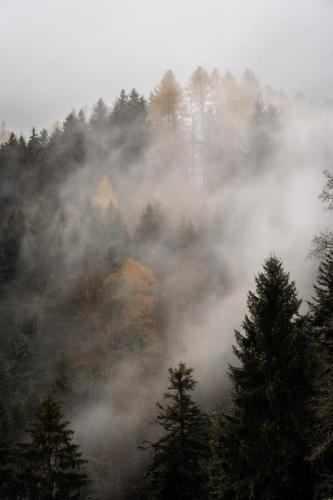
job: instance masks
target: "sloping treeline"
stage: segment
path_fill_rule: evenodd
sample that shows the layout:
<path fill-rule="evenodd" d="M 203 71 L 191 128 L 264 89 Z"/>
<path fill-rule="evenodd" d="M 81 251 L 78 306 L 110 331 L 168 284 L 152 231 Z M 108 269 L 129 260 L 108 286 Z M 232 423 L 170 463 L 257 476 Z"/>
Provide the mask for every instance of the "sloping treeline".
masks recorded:
<path fill-rule="evenodd" d="M 240 83 L 229 73 L 223 76 L 198 68 L 183 89 L 169 70 L 147 100 L 135 91 L 121 93 L 110 109 L 101 98 L 90 114 L 72 111 L 61 126 L 39 132 L 34 129 L 27 140 L 1 128 L 0 177 L 0 499 L 128 498 L 179 499 L 237 499 L 326 498 L 333 494 L 332 461 L 332 337 L 333 257 L 330 237 L 319 241 L 322 261 L 312 303 L 306 315 L 301 315 L 295 286 L 276 257 L 269 258 L 256 282 L 256 291 L 249 294 L 243 333 L 237 332 L 234 353 L 239 362 L 229 369 L 231 393 L 225 393 L 212 416 L 190 397 L 196 383 L 185 364 L 170 370 L 170 387 L 156 417 L 163 433 L 149 441 L 150 428 L 133 429 L 131 440 L 113 430 L 112 438 L 84 448 L 89 463 L 82 459 L 63 413 L 74 422 L 80 421 L 80 415 L 99 398 L 110 398 L 118 416 L 132 411 L 129 401 L 134 401 L 142 422 L 148 421 L 152 413 L 149 381 L 158 375 L 170 349 L 179 341 L 177 334 L 189 317 L 198 318 L 212 297 L 223 298 L 232 285 L 229 270 L 216 251 L 218 212 L 212 218 L 205 212 L 201 194 L 214 196 L 224 185 L 266 175 L 274 169 L 285 120 L 307 110 L 310 104 L 263 87 L 249 70 Z M 135 388 L 125 386 L 128 367 L 136 366 Z M 136 449 L 143 443 L 149 450 L 135 467 Z M 169 189 L 174 189 L 175 206 L 167 210 Z M 198 210 L 192 212 L 183 201 L 196 199 Z M 111 383 L 116 388 L 110 396 L 104 389 Z M 332 185 L 329 180 L 325 196 L 329 199 Z"/>
<path fill-rule="evenodd" d="M 227 412 L 216 412 L 210 416 L 194 402 L 190 394 L 196 383 L 192 375 L 193 370 L 182 363 L 175 369 L 170 368 L 170 389 L 164 396 L 165 404 L 158 403 L 156 422 L 165 431 L 157 441 L 144 443 L 142 449 L 152 450 L 147 472 L 126 498 L 176 499 L 296 499 L 328 498 L 332 492 L 332 410 L 332 290 L 333 252 L 327 249 L 320 267 L 315 296 L 309 313 L 303 317 L 299 313 L 300 302 L 294 283 L 278 258 L 272 257 L 266 260 L 263 271 L 256 279 L 256 290 L 248 294 L 248 311 L 243 324 L 243 334 L 237 331 L 234 351 L 240 363 L 230 367 L 229 373 L 232 383 L 232 402 Z M 1 498 L 76 498 L 86 490 L 88 481 L 85 473 L 81 471 L 85 463 L 71 439 L 71 433 L 62 419 L 60 405 L 52 391 L 42 399 L 31 422 L 30 433 L 32 441 L 10 448 L 5 406 L 2 400 L 1 415 Z"/>

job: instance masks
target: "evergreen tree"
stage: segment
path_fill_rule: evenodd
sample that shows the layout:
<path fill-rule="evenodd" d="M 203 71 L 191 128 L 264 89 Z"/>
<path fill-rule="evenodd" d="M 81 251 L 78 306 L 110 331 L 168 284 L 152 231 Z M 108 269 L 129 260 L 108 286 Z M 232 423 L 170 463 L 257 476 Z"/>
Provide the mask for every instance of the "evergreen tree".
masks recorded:
<path fill-rule="evenodd" d="M 279 116 L 276 108 L 271 104 L 266 105 L 261 96 L 259 96 L 254 103 L 254 109 L 250 125 L 248 156 L 252 169 L 259 171 L 269 167 L 269 161 L 271 161 L 277 149 L 278 143 L 278 134 L 280 130 Z"/>
<path fill-rule="evenodd" d="M 13 482 L 13 463 L 11 451 L 11 427 L 9 407 L 10 399 L 9 377 L 6 360 L 0 352 L 0 499 L 5 499 L 10 498 L 11 491 L 11 486 Z"/>
<path fill-rule="evenodd" d="M 60 403 L 52 392 L 48 392 L 40 402 L 28 430 L 31 438 L 31 442 L 20 444 L 17 451 L 20 467 L 18 476 L 23 496 L 36 500 L 60 500 L 79 499 L 81 490 L 87 483 L 87 477 L 83 470 L 86 461 L 82 459 L 78 447 L 72 440 L 73 432 L 68 427 L 69 422 L 64 420 Z"/>
<path fill-rule="evenodd" d="M 199 236 L 198 232 L 193 224 L 191 220 L 186 220 L 188 219 L 183 218 L 178 229 L 176 237 L 177 240 L 176 243 L 177 248 L 181 250 L 187 250 L 193 248 L 196 244 L 198 242 Z"/>
<path fill-rule="evenodd" d="M 124 89 L 122 89 L 119 98 L 117 98 L 113 107 L 112 112 L 110 118 L 111 124 L 117 127 L 127 125 L 128 123 L 128 97 Z"/>
<path fill-rule="evenodd" d="M 236 345 L 233 350 L 241 365 L 230 367 L 230 376 L 233 383 L 233 403 L 230 413 L 223 418 L 220 440 L 221 477 L 226 481 L 222 488 L 222 494 L 216 498 L 231 499 L 263 499 L 267 500 L 296 499 L 312 499 L 312 481 L 310 467 L 304 460 L 308 453 L 305 434 L 309 420 L 309 401 L 312 395 L 311 381 L 313 374 L 313 348 L 306 320 L 297 318 L 300 304 L 294 282 L 290 281 L 289 274 L 284 271 L 281 261 L 275 257 L 271 257 L 265 261 L 264 270 L 256 279 L 256 293 L 250 292 L 248 296 L 248 313 L 243 323 L 244 334 L 236 332 Z M 217 477 L 217 486 L 221 485 Z"/>
<path fill-rule="evenodd" d="M 128 103 L 128 107 L 129 113 L 134 117 L 132 118 L 136 118 L 140 116 L 142 119 L 147 112 L 147 105 L 145 99 L 139 95 L 135 88 L 133 88 L 129 95 Z"/>
<path fill-rule="evenodd" d="M 328 246 L 323 256 L 319 266 L 317 282 L 314 286 L 316 295 L 313 299 L 311 306 L 311 310 L 313 318 L 314 325 L 321 328 L 321 332 L 329 345 L 333 340 L 333 327 L 332 323 L 333 315 L 333 247 Z"/>
<path fill-rule="evenodd" d="M 333 249 L 329 246 L 326 251 L 319 266 L 317 281 L 314 287 L 316 294 L 310 307 L 314 332 L 318 338 L 319 348 L 319 367 L 316 386 L 317 390 L 314 405 L 316 420 L 314 431 L 310 437 L 313 448 L 312 458 L 317 475 L 317 483 L 316 492 L 317 498 L 324 498 L 333 496 Z"/>
<path fill-rule="evenodd" d="M 167 406 L 157 403 L 159 411 L 156 421 L 165 431 L 164 435 L 156 442 L 148 444 L 145 448 L 151 448 L 153 452 L 152 460 L 148 467 L 147 477 L 148 483 L 148 498 L 162 500 L 205 499 L 207 483 L 205 465 L 209 449 L 208 417 L 192 399 L 190 393 L 197 384 L 192 375 L 193 370 L 182 363 L 175 369 L 169 368 L 169 378 L 170 382 L 169 391 L 163 397 L 170 402 Z"/>
<path fill-rule="evenodd" d="M 148 108 L 146 100 L 133 88 L 128 96 L 123 88 L 114 105 L 110 117 L 110 121 L 112 133 L 112 147 L 121 149 L 121 168 L 129 169 L 129 164 L 137 162 L 139 156 L 147 145 L 150 131 L 150 125 L 148 117 Z"/>
<path fill-rule="evenodd" d="M 54 391 L 63 397 L 66 397 L 71 391 L 71 373 L 70 366 L 66 357 L 64 353 L 61 353 L 56 360 L 54 372 L 55 372 L 54 381 L 53 383 Z"/>
<path fill-rule="evenodd" d="M 61 151 L 62 161 L 66 169 L 76 164 L 82 164 L 86 157 L 86 125 L 84 121 L 75 114 L 77 113 L 73 110 L 66 118 L 63 124 L 63 133 L 61 137 Z"/>
<path fill-rule="evenodd" d="M 27 146 L 28 146 L 27 157 L 27 159 L 29 166 L 33 166 L 36 161 L 37 161 L 41 146 L 40 137 L 38 133 L 37 132 L 35 127 L 33 127 L 32 130 Z"/>
<path fill-rule="evenodd" d="M 162 213 L 158 206 L 148 203 L 142 214 L 138 225 L 135 232 L 134 239 L 136 244 L 140 245 L 151 244 L 156 243 L 162 234 L 162 230 L 164 222 L 164 218 Z"/>
<path fill-rule="evenodd" d="M 13 460 L 11 450 L 11 444 L 9 438 L 10 429 L 9 426 L 9 417 L 8 413 L 2 403 L 0 401 L 0 499 L 8 499 L 13 498 L 11 495 L 14 478 Z"/>
<path fill-rule="evenodd" d="M 102 98 L 99 98 L 98 102 L 94 108 L 92 115 L 90 119 L 90 124 L 94 131 L 99 134 L 104 134 L 108 121 L 108 109 L 104 102 Z"/>

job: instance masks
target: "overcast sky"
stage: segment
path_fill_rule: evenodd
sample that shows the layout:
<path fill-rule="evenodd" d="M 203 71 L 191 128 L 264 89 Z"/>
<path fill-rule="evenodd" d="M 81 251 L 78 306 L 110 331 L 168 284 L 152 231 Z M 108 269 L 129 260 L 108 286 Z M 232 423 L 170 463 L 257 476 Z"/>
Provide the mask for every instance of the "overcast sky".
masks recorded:
<path fill-rule="evenodd" d="M 333 99 L 333 0 L 93 0 L 0 0 L 0 121 L 4 120 L 11 130 L 27 132 L 33 124 L 38 127 L 47 126 L 57 119 L 61 120 L 73 107 L 90 106 L 101 96 L 110 104 L 122 88 L 129 89 L 135 87 L 147 96 L 167 68 L 172 68 L 181 83 L 185 83 L 190 73 L 200 64 L 210 70 L 216 67 L 223 73 L 228 68 L 238 77 L 247 66 L 254 71 L 262 82 L 294 93 L 301 91 L 308 96 Z"/>

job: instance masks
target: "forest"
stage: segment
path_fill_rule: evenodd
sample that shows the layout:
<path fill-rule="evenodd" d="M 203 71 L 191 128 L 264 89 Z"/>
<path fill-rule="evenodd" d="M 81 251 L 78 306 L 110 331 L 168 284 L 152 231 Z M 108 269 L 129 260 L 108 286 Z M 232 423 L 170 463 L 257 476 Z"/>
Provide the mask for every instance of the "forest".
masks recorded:
<path fill-rule="evenodd" d="M 261 84 L 249 69 L 240 78 L 198 67 L 183 86 L 169 69 L 147 97 L 133 89 L 123 90 L 110 105 L 101 98 L 89 109 L 72 110 L 63 122 L 57 121 L 47 130 L 33 128 L 27 137 L 10 130 L 2 123 L 0 132 L 0 500 L 18 500 L 266 500 L 327 499 L 333 497 L 333 227 L 333 105 L 285 93 Z"/>

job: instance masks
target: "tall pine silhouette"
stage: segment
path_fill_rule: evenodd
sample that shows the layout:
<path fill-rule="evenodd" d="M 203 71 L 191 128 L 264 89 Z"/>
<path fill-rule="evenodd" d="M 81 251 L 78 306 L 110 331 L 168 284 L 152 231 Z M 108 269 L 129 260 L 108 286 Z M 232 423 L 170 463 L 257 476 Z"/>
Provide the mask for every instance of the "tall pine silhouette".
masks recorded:
<path fill-rule="evenodd" d="M 23 498 L 30 498 L 36 500 L 60 500 L 79 499 L 81 490 L 87 483 L 87 477 L 84 471 L 86 461 L 82 459 L 77 445 L 72 442 L 73 432 L 68 427 L 68 422 L 64 420 L 60 403 L 52 392 L 48 392 L 41 401 L 31 422 L 29 432 L 31 438 L 30 442 L 19 445 L 18 452 L 21 472 L 18 477 L 18 483 L 22 492 Z"/>
<path fill-rule="evenodd" d="M 148 467 L 147 478 L 148 482 L 147 495 L 149 499 L 167 500 L 206 499 L 206 480 L 205 463 L 209 449 L 208 424 L 208 417 L 192 399 L 190 392 L 194 389 L 196 383 L 192 375 L 193 370 L 181 362 L 177 369 L 169 369 L 169 378 L 170 382 L 169 391 L 163 396 L 170 404 L 164 405 L 157 403 L 159 411 L 156 421 L 165 431 L 162 437 L 157 442 L 149 443 L 147 447 L 153 450 L 152 460 Z"/>
<path fill-rule="evenodd" d="M 316 395 L 314 402 L 316 421 L 312 435 L 312 442 L 313 450 L 312 457 L 316 474 L 316 494 L 318 498 L 333 497 L 333 248 L 329 245 L 321 260 L 318 273 L 317 281 L 314 287 L 315 291 L 315 296 L 311 305 L 311 311 L 314 333 L 318 339 L 319 349 L 319 368 L 317 376 Z"/>
<path fill-rule="evenodd" d="M 236 332 L 236 342 L 234 352 L 239 361 L 239 365 L 230 367 L 230 375 L 233 385 L 233 401 L 230 413 L 224 416 L 219 444 L 221 473 L 216 477 L 215 491 L 220 493 L 212 498 L 255 500 L 312 499 L 312 483 L 309 465 L 304 461 L 308 451 L 306 445 L 305 432 L 309 418 L 308 405 L 311 394 L 312 358 L 312 345 L 306 321 L 298 318 L 298 311 L 300 304 L 294 282 L 290 281 L 289 274 L 284 271 L 281 261 L 275 257 L 271 257 L 265 261 L 263 272 L 256 277 L 256 293 L 248 292 L 248 312 L 243 323 L 244 333 Z"/>

